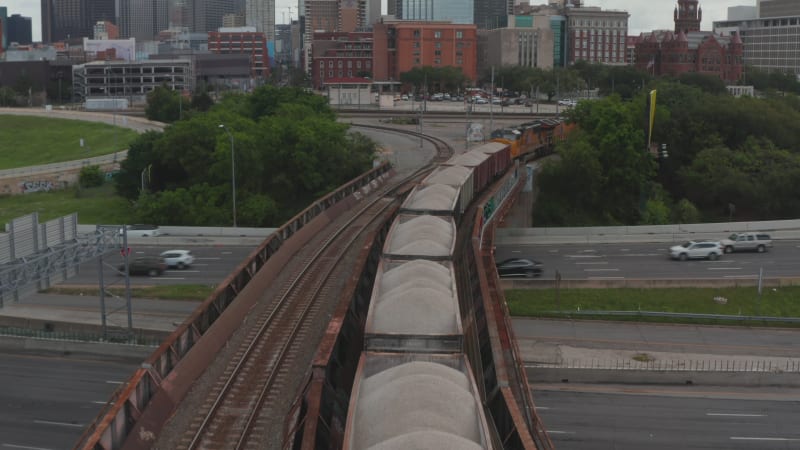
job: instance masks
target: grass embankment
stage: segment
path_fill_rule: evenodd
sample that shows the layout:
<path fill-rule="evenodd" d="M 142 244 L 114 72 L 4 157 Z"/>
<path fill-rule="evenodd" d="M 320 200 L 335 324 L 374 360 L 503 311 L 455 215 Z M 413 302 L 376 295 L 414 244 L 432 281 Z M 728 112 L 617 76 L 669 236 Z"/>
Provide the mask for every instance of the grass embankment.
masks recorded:
<path fill-rule="evenodd" d="M 4 150 L 0 154 L 0 169 L 6 169 L 75 160 L 108 154 L 127 148 L 137 135 L 135 131 L 125 128 L 100 123 L 75 120 L 46 118 L 29 116 L 0 115 L 0 141 Z M 84 139 L 84 147 L 80 146 L 80 139 Z"/>
<path fill-rule="evenodd" d="M 40 223 L 73 213 L 77 211 L 79 223 L 88 224 L 113 224 L 130 223 L 131 207 L 127 200 L 115 194 L 113 184 L 108 182 L 101 187 L 78 190 L 74 188 L 65 190 L 0 197 L 0 223 L 8 223 L 14 218 L 38 212 Z"/>
<path fill-rule="evenodd" d="M 216 286 L 188 284 L 190 285 L 166 285 L 143 287 L 131 287 L 131 298 L 137 298 L 172 300 L 193 300 L 197 301 L 204 300 L 212 293 Z M 45 293 L 75 295 L 84 295 L 99 296 L 99 288 L 94 288 L 71 286 L 65 285 L 47 289 Z M 111 288 L 107 290 L 115 295 L 122 297 L 125 295 L 123 288 Z"/>
<path fill-rule="evenodd" d="M 732 324 L 732 322 L 709 319 L 690 319 L 636 316 L 595 316 L 577 315 L 576 311 L 641 311 L 722 315 L 735 316 L 800 317 L 800 287 L 764 288 L 760 300 L 756 287 L 741 288 L 685 288 L 663 289 L 597 289 L 547 290 L 506 290 L 505 294 L 511 315 L 522 317 L 577 318 L 587 319 L 592 318 L 672 323 Z M 734 321 L 749 325 L 774 325 L 787 326 L 784 322 L 750 322 Z M 721 297 L 727 300 L 724 305 L 715 301 L 715 297 Z"/>

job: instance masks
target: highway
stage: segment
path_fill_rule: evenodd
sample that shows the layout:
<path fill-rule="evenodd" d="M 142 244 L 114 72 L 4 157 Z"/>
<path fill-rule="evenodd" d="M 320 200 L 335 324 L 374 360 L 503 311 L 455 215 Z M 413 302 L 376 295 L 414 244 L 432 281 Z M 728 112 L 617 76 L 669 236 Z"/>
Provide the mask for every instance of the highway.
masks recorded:
<path fill-rule="evenodd" d="M 762 390 L 743 388 L 737 390 L 702 387 L 622 386 L 588 386 L 555 385 L 535 387 L 533 393 L 538 412 L 556 448 L 570 450 L 702 450 L 740 450 L 800 449 L 800 407 L 800 391 L 780 389 Z"/>
<path fill-rule="evenodd" d="M 160 246 L 141 244 L 131 244 L 130 259 L 141 256 L 157 256 L 163 251 L 175 248 L 191 250 L 195 258 L 195 262 L 190 268 L 182 270 L 174 269 L 168 269 L 163 275 L 155 277 L 141 276 L 130 276 L 132 286 L 182 284 L 215 284 L 221 281 L 254 250 L 256 246 L 217 246 L 212 243 L 204 246 L 176 246 L 170 245 Z M 80 265 L 80 274 L 59 284 L 63 286 L 78 285 L 98 286 L 99 281 L 97 260 Z M 104 255 L 103 276 L 107 285 L 112 283 L 116 286 L 124 286 L 124 278 L 115 269 L 124 262 L 121 254 L 112 252 Z"/>
<path fill-rule="evenodd" d="M 724 255 L 717 261 L 696 260 L 690 261 L 675 261 L 670 259 L 668 251 L 671 244 L 663 243 L 580 244 L 528 245 L 498 245 L 495 252 L 496 261 L 517 257 L 537 260 L 543 263 L 544 269 L 541 279 L 554 279 L 557 270 L 564 279 L 587 280 L 658 279 L 702 279 L 757 278 L 762 267 L 765 277 L 800 277 L 800 240 L 782 240 L 773 242 L 774 246 L 769 252 L 763 253 L 738 252 Z"/>
<path fill-rule="evenodd" d="M 85 428 L 94 418 L 116 389 L 129 378 L 138 365 L 139 361 L 96 356 L 18 354 L 2 351 L 0 357 L 3 362 L 0 367 L 0 402 L 3 406 L 0 410 L 0 449 L 54 450 L 71 449 Z"/>

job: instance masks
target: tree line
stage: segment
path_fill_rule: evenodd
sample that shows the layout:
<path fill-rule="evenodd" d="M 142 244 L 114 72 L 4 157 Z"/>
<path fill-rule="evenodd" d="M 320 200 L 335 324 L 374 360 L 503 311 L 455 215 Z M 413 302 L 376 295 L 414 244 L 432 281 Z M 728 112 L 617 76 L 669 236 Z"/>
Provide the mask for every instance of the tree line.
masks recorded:
<path fill-rule="evenodd" d="M 182 119 L 174 121 L 161 132 L 148 132 L 141 135 L 130 145 L 128 155 L 114 181 L 118 193 L 131 201 L 133 215 L 137 222 L 167 225 L 230 226 L 232 222 L 233 196 L 232 180 L 235 168 L 237 225 L 255 227 L 277 227 L 313 201 L 372 167 L 376 144 L 362 134 L 349 132 L 348 125 L 338 123 L 325 98 L 298 88 L 279 88 L 264 85 L 250 94 L 230 93 L 204 111 L 191 105 L 206 105 L 202 99 L 189 102 Z M 154 91 L 148 99 L 148 117 L 172 120 L 178 115 L 172 92 L 165 88 Z"/>
<path fill-rule="evenodd" d="M 533 221 L 539 226 L 691 223 L 712 221 L 793 219 L 800 216 L 800 196 L 795 192 L 800 181 L 800 101 L 795 95 L 767 91 L 765 98 L 733 97 L 721 91 L 715 79 L 695 74 L 677 80 L 655 80 L 628 101 L 617 94 L 598 100 L 580 102 L 568 115 L 580 129 L 558 148 L 559 157 L 546 162 L 538 176 L 540 191 Z M 646 140 L 648 121 L 646 110 L 646 92 L 655 89 L 656 109 L 652 140 L 658 151 L 651 152 Z"/>

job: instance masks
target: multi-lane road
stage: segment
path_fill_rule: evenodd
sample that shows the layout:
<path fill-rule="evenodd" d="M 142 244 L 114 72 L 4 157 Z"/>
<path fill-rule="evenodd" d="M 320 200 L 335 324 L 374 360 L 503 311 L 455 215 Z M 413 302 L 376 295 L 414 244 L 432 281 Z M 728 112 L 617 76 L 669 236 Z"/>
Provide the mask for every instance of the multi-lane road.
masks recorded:
<path fill-rule="evenodd" d="M 724 255 L 716 261 L 699 260 L 691 261 L 676 261 L 669 258 L 668 249 L 673 244 L 661 243 L 588 244 L 522 245 L 504 245 L 496 247 L 495 256 L 496 261 L 517 257 L 537 260 L 543 263 L 544 268 L 543 279 L 554 279 L 557 270 L 564 279 L 586 280 L 597 279 L 708 279 L 731 278 L 757 278 L 762 268 L 766 277 L 800 277 L 800 241 L 793 240 L 774 241 L 774 247 L 767 253 L 741 252 Z"/>

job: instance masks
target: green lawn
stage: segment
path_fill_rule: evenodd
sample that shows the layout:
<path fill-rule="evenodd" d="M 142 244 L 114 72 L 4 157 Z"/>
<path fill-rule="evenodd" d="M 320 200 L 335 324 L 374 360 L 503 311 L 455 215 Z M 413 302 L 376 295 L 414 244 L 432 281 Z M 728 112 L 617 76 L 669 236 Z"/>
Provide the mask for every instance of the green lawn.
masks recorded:
<path fill-rule="evenodd" d="M 756 315 L 778 317 L 800 317 L 800 287 L 764 288 L 760 300 L 756 287 L 746 288 L 687 288 L 665 289 L 582 289 L 560 290 L 557 295 L 556 290 L 509 290 L 505 292 L 511 316 L 544 317 L 569 317 L 580 318 L 589 317 L 574 315 L 575 311 L 599 310 L 604 311 L 647 311 L 731 315 Z M 658 318 L 636 318 L 643 321 L 665 322 L 716 323 L 712 320 L 689 320 Z M 727 304 L 719 304 L 713 300 L 717 296 L 727 298 Z M 610 316 L 595 316 L 595 318 L 618 319 Z"/>
<path fill-rule="evenodd" d="M 78 212 L 78 222 L 82 224 L 118 224 L 130 222 L 130 206 L 127 200 L 116 195 L 112 183 L 108 182 L 103 186 L 96 188 L 77 190 L 76 188 L 58 191 L 44 192 L 0 197 L 0 224 L 7 223 L 12 219 L 35 212 L 39 212 L 39 222 L 42 223 L 74 212 Z"/>
<path fill-rule="evenodd" d="M 74 160 L 107 154 L 126 148 L 138 134 L 133 130 L 99 123 L 74 120 L 8 115 L 0 115 L 0 142 L 3 149 L 0 153 L 0 169 L 6 169 Z M 79 146 L 81 137 L 84 141 L 84 147 Z"/>

